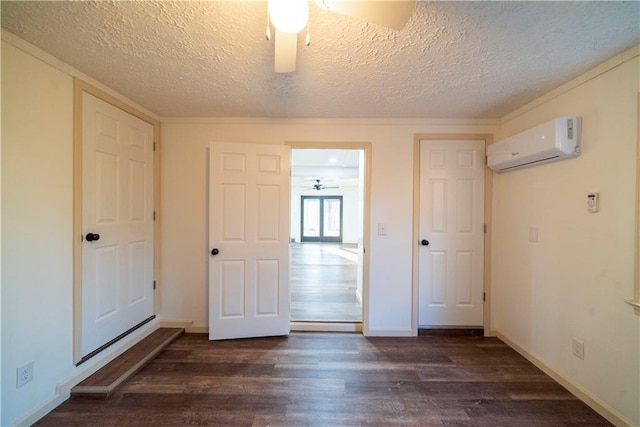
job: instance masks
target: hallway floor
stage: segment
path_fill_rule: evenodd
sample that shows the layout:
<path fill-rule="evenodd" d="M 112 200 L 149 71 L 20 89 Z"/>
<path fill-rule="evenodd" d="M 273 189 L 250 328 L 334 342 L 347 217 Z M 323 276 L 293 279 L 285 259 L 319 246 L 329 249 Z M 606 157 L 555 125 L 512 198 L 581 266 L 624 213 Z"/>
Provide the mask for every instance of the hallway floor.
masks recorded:
<path fill-rule="evenodd" d="M 296 243 L 291 249 L 291 321 L 349 322 L 362 322 L 362 309 L 356 293 L 357 283 L 357 246 L 353 244 L 319 243 Z"/>

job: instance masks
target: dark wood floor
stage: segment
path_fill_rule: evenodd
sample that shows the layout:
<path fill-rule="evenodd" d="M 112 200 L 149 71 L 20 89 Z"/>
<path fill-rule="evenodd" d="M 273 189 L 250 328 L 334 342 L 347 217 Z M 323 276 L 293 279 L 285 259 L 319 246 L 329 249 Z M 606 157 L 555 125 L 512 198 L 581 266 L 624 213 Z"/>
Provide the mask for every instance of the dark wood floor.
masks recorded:
<path fill-rule="evenodd" d="M 177 340 L 155 359 L 106 399 L 75 397 L 64 403 L 40 421 L 37 426 L 173 426 L 194 425 L 273 426 L 332 425 L 497 426 L 603 426 L 609 424 L 592 410 L 498 339 L 473 336 L 425 336 L 410 338 L 367 338 L 357 334 L 294 333 L 288 337 L 280 337 L 210 342 L 204 334 L 187 334 Z"/>
<path fill-rule="evenodd" d="M 297 243 L 291 249 L 291 321 L 351 322 L 362 322 L 362 309 L 356 295 L 357 277 L 357 245 L 346 245 L 331 243 Z"/>

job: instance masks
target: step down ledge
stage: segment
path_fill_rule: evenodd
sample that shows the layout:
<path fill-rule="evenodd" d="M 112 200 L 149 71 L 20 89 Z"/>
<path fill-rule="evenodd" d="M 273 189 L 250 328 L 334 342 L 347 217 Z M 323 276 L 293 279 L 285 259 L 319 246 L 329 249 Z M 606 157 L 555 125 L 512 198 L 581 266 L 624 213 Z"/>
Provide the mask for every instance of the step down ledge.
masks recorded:
<path fill-rule="evenodd" d="M 159 328 L 148 336 L 71 389 L 71 396 L 100 396 L 107 397 L 121 384 L 150 362 L 170 344 L 185 333 L 184 328 Z"/>

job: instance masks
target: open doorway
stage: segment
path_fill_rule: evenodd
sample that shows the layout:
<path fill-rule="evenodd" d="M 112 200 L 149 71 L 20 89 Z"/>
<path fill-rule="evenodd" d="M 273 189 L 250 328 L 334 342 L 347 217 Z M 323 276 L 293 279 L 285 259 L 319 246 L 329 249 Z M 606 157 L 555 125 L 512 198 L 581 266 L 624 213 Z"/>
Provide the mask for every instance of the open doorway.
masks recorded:
<path fill-rule="evenodd" d="M 291 157 L 291 322 L 344 323 L 361 324 L 363 316 L 363 221 L 364 213 L 364 149 L 303 149 L 293 148 Z"/>

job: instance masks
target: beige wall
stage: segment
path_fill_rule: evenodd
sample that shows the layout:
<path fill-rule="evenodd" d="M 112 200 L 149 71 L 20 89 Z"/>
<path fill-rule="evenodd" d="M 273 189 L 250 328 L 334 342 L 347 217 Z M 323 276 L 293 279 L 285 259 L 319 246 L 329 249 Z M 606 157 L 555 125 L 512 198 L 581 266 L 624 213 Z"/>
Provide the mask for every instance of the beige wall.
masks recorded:
<path fill-rule="evenodd" d="M 70 388 L 123 351 L 144 333 L 149 333 L 150 326 L 146 326 L 78 367 L 73 364 L 73 256 L 72 252 L 73 220 L 73 69 L 44 55 L 36 57 L 26 52 L 36 49 L 3 32 L 1 51 L 2 80 L 1 85 L 2 160 L 1 171 L 2 237 L 1 364 L 1 425 L 28 425 L 68 398 Z M 16 389 L 16 368 L 34 362 L 34 377 L 32 382 Z"/>
<path fill-rule="evenodd" d="M 492 324 L 496 330 L 635 425 L 640 424 L 640 401 L 639 340 L 640 319 L 624 301 L 632 296 L 634 263 L 634 218 L 637 129 L 638 57 L 571 90 L 505 122 L 501 127 L 497 140 L 559 116 L 576 115 L 583 117 L 583 154 L 578 158 L 494 176 L 493 207 Z M 588 192 L 600 192 L 600 213 L 587 213 L 586 196 Z M 571 337 L 584 341 L 586 358 L 582 361 L 571 354 Z M 529 227 L 539 227 L 539 243 L 529 243 L 528 237 Z"/>
<path fill-rule="evenodd" d="M 54 392 L 53 385 L 72 371 L 72 241 L 72 79 L 3 41 L 2 46 L 2 259 L 3 263 L 2 276 L 2 425 L 6 425 L 51 396 Z M 16 367 L 34 361 L 34 381 L 19 389 L 15 389 Z"/>
<path fill-rule="evenodd" d="M 2 329 L 1 325 L 2 313 L 2 268 L 1 270 L 2 262 L 2 247 L 1 242 L 0 245 L 0 379 L 2 374 Z M 2 187 L 2 142 L 2 120 L 0 119 L 0 190 Z M 2 241 L 2 203 L 1 190 L 0 193 L 0 242 Z M 2 388 L 0 385 L 0 424 L 2 421 Z M 2 117 L 2 106 L 0 101 L 0 118 Z M 1 77 L 1 71 L 0 74 Z"/>
<path fill-rule="evenodd" d="M 211 141 L 267 143 L 281 144 L 287 141 L 345 141 L 368 142 L 372 143 L 370 235 L 369 295 L 369 321 L 365 326 L 371 334 L 410 335 L 412 328 L 412 251 L 413 246 L 412 225 L 413 201 L 413 138 L 415 133 L 493 133 L 494 126 L 484 125 L 386 124 L 386 121 L 330 120 L 250 120 L 243 121 L 200 120 L 195 119 L 190 122 L 162 122 L 161 198 L 162 261 L 161 305 L 163 318 L 167 320 L 193 320 L 195 327 L 207 327 L 207 269 L 208 255 L 207 232 L 207 147 Z M 380 221 L 387 224 L 388 236 L 377 236 L 377 225 Z"/>

